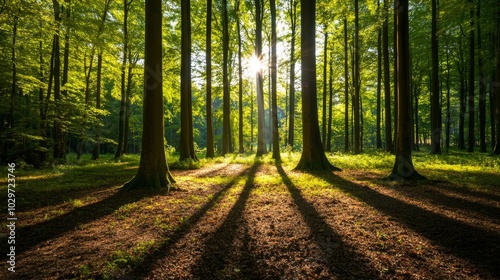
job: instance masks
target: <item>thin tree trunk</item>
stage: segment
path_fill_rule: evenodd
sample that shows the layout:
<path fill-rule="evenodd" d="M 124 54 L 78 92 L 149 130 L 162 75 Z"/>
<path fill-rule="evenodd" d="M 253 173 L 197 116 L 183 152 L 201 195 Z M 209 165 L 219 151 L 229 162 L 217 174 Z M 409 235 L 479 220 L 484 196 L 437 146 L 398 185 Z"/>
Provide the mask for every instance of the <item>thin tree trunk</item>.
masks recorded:
<path fill-rule="evenodd" d="M 384 72 L 384 91 L 385 125 L 385 151 L 389 152 L 393 151 L 392 132 L 392 126 L 391 103 L 391 91 L 389 61 L 389 44 L 388 11 L 388 0 L 384 0 L 384 19 L 382 31 L 383 56 Z"/>
<path fill-rule="evenodd" d="M 276 22 L 276 7 L 275 0 L 270 0 L 271 20 L 271 44 L 272 48 L 271 57 L 271 75 L 272 89 L 271 93 L 272 97 L 272 121 L 273 151 L 272 158 L 277 161 L 281 160 L 280 156 L 279 141 L 278 125 L 277 106 L 277 45 Z"/>
<path fill-rule="evenodd" d="M 129 153 L 129 143 L 130 125 L 130 121 L 131 109 L 130 111 L 131 103 L 131 98 L 132 98 L 131 94 L 133 73 L 133 69 L 135 66 L 136 61 L 133 61 L 131 51 L 129 47 L 128 62 L 127 84 L 126 95 L 125 111 L 124 130 L 123 151 L 124 155 Z"/>
<path fill-rule="evenodd" d="M 211 60 L 212 52 L 212 33 L 212 0 L 207 0 L 207 6 L 206 29 L 206 88 L 206 111 L 207 133 L 207 149 L 206 158 L 211 158 L 215 157 L 214 152 L 213 125 L 212 118 L 212 64 Z"/>
<path fill-rule="evenodd" d="M 474 136 L 475 128 L 475 114 L 474 97 L 475 85 L 474 81 L 475 65 L 475 38 L 474 25 L 475 27 L 474 18 L 474 9 L 472 6 L 470 13 L 470 20 L 469 43 L 469 76 L 468 89 L 469 87 L 468 96 L 469 124 L 468 141 L 468 152 L 473 152 L 475 143 L 475 134 Z M 474 1 L 470 0 L 470 3 L 474 3 Z"/>
<path fill-rule="evenodd" d="M 477 14 L 477 32 L 478 52 L 478 56 L 479 86 L 479 102 L 478 106 L 479 120 L 479 128 L 480 148 L 480 152 L 486 152 L 486 81 L 484 73 L 483 59 L 482 48 L 482 39 L 480 19 L 481 1 L 478 1 Z"/>
<path fill-rule="evenodd" d="M 462 38 L 460 38 L 459 47 L 459 62 L 458 67 L 460 83 L 460 107 L 459 122 L 459 126 L 458 145 L 459 149 L 464 150 L 466 149 L 465 142 L 465 118 L 467 105 L 466 86 L 466 71 L 464 55 L 462 43 Z M 462 35 L 462 27 L 460 27 L 461 33 Z"/>
<path fill-rule="evenodd" d="M 358 0 L 354 0 L 355 9 L 355 13 L 354 49 L 354 73 L 353 77 L 354 93 L 354 101 L 353 99 L 354 109 L 353 113 L 354 117 L 354 154 L 359 154 L 361 151 L 361 138 L 360 131 L 361 133 L 360 122 L 360 96 L 359 57 L 360 50 L 359 49 L 359 7 Z"/>
<path fill-rule="evenodd" d="M 447 91 L 446 96 L 446 122 L 445 126 L 446 134 L 445 148 L 447 153 L 449 152 L 450 143 L 451 123 L 451 115 L 450 96 L 450 92 L 451 88 L 450 81 L 451 80 L 450 75 L 449 51 L 447 48 L 446 55 L 447 72 L 446 83 L 446 87 Z"/>
<path fill-rule="evenodd" d="M 327 117 L 326 110 L 327 112 L 327 104 L 326 106 L 327 100 L 327 70 L 328 58 L 327 53 L 328 47 L 327 49 L 328 39 L 328 33 L 326 30 L 327 28 L 325 24 L 324 46 L 323 55 L 324 56 L 323 63 L 323 85 L 322 108 L 323 106 L 322 115 L 322 138 L 323 148 L 326 149 L 327 144 L 326 146 L 327 141 L 326 137 Z"/>
<path fill-rule="evenodd" d="M 231 133 L 230 126 L 230 101 L 229 80 L 228 76 L 229 50 L 229 38 L 228 21 L 227 0 L 222 0 L 223 18 L 223 121 L 222 144 L 222 154 L 223 156 L 230 152 Z"/>
<path fill-rule="evenodd" d="M 291 30 L 290 63 L 290 77 L 289 86 L 290 90 L 289 99 L 289 111 L 288 134 L 288 138 L 287 145 L 293 150 L 294 143 L 295 107 L 295 47 L 296 35 L 297 13 L 297 6 L 299 2 L 295 0 L 290 0 L 290 9 L 289 11 L 291 20 L 290 25 Z"/>
<path fill-rule="evenodd" d="M 327 152 L 331 152 L 331 148 L 332 128 L 332 121 L 333 115 L 332 117 L 333 99 L 333 50 L 330 54 L 330 60 L 329 67 L 330 65 L 329 80 L 329 104 L 328 108 L 329 112 L 328 113 L 328 128 L 327 137 L 326 144 L 327 142 L 326 149 Z"/>
<path fill-rule="evenodd" d="M 499 53 L 500 47 L 500 10 L 497 6 L 497 10 L 496 35 L 496 63 L 495 76 L 493 82 L 494 89 L 495 94 L 496 114 L 496 144 L 491 154 L 500 155 L 500 57 Z"/>
<path fill-rule="evenodd" d="M 266 145 L 265 126 L 265 118 L 263 88 L 262 74 L 260 70 L 256 73 L 257 89 L 257 95 L 258 117 L 258 135 L 257 156 L 263 155 L 267 153 Z M 255 0 L 256 14 L 256 47 L 255 54 L 258 59 L 261 59 L 262 55 L 262 23 L 261 8 L 262 0 Z"/>
<path fill-rule="evenodd" d="M 431 90 L 431 149 L 430 154 L 441 154 L 441 137 L 442 133 L 441 120 L 441 103 L 440 99 L 439 78 L 439 57 L 438 59 L 439 52 L 437 32 L 437 0 L 432 0 L 432 16 L 431 47 L 432 67 Z"/>
<path fill-rule="evenodd" d="M 238 152 L 243 155 L 244 151 L 244 147 L 243 143 L 244 139 L 243 130 L 243 87 L 242 52 L 242 45 L 241 26 L 239 12 L 240 14 L 240 1 L 238 0 L 235 2 L 236 10 L 236 18 L 238 41 L 238 79 L 239 77 L 238 84 L 238 92 L 239 124 L 239 128 L 238 132 L 239 146 Z"/>
<path fill-rule="evenodd" d="M 61 28 L 57 28 L 55 33 L 54 54 L 54 67 L 53 71 L 54 89 L 54 101 L 56 105 L 56 115 L 53 128 L 54 148 L 53 158 L 57 161 L 64 161 L 65 155 L 65 145 L 63 141 L 62 121 L 63 115 L 60 104 L 61 100 L 61 76 L 60 78 L 61 71 L 60 50 L 59 37 L 60 39 L 59 29 Z M 61 26 L 60 4 L 57 0 L 53 0 L 54 8 L 54 16 L 59 27 Z"/>
<path fill-rule="evenodd" d="M 181 47 L 182 45 L 181 54 L 181 123 L 180 156 L 180 161 L 189 160 L 198 161 L 194 150 L 192 117 L 192 106 L 191 102 L 192 97 L 191 88 L 191 31 L 190 8 L 190 0 L 181 0 Z"/>
<path fill-rule="evenodd" d="M 376 149 L 382 149 L 381 128 L 381 104 L 382 70 L 382 32 L 381 27 L 379 27 L 377 37 L 377 100 L 376 129 Z M 377 0 L 377 11 L 380 15 L 380 0 Z"/>
<path fill-rule="evenodd" d="M 101 106 L 101 91 L 102 69 L 102 49 L 100 49 L 98 54 L 97 67 L 97 76 L 96 83 L 97 85 L 96 90 L 96 109 L 100 110 Z M 98 126 L 96 129 L 95 142 L 93 151 L 92 160 L 98 160 L 100 155 L 100 129 Z"/>
<path fill-rule="evenodd" d="M 349 94 L 349 79 L 348 56 L 348 49 L 347 20 L 346 16 L 343 21 L 344 21 L 344 94 L 345 98 L 344 123 L 344 133 L 345 131 L 344 140 L 344 151 L 347 152 L 349 151 Z"/>
<path fill-rule="evenodd" d="M 126 96 L 126 71 L 128 48 L 128 13 L 130 9 L 130 5 L 132 4 L 133 0 L 123 0 L 124 9 L 124 13 L 123 30 L 124 35 L 123 46 L 123 53 L 121 73 L 121 96 L 119 116 L 119 129 L 118 144 L 117 149 L 115 154 L 115 158 L 120 158 L 123 154 L 124 140 L 125 118 Z"/>
<path fill-rule="evenodd" d="M 11 130 L 14 126 L 14 100 L 17 90 L 17 75 L 16 48 L 16 43 L 18 32 L 17 33 L 18 20 L 18 16 L 14 14 L 13 30 L 13 34 L 11 48 L 11 52 L 12 74 L 12 82 L 11 93 L 10 97 L 9 108 L 8 126 Z"/>

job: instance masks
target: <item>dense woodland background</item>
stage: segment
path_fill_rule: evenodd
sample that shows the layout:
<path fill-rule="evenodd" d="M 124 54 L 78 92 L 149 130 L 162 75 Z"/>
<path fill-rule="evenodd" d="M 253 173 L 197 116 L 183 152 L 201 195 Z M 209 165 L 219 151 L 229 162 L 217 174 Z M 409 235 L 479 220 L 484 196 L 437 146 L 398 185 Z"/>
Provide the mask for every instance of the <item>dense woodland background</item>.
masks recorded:
<path fill-rule="evenodd" d="M 124 153 L 139 153 L 141 142 L 144 69 L 145 4 L 143 0 L 92 0 L 72 1 L 0 0 L 0 160 L 39 167 L 55 161 L 64 163 L 67 153 L 90 154 L 97 160 L 100 153 L 113 153 L 118 158 Z M 166 147 L 170 153 L 182 151 L 181 143 L 193 142 L 194 154 L 183 155 L 196 161 L 196 156 L 256 151 L 259 131 L 269 151 L 274 138 L 282 149 L 300 150 L 302 146 L 300 35 L 300 4 L 298 0 L 276 1 L 276 20 L 272 20 L 273 1 L 224 0 L 218 1 L 193 0 L 189 1 L 163 1 L 163 85 Z M 495 69 L 498 63 L 499 5 L 497 0 L 476 1 L 409 1 L 410 62 L 413 147 L 430 146 L 431 153 L 440 153 L 452 147 L 479 152 L 492 152 L 499 137 L 495 111 Z M 395 132 L 396 101 L 394 1 L 319 1 L 316 6 L 316 41 L 317 105 L 323 145 L 326 151 L 350 151 L 358 154 L 369 147 L 392 151 Z M 262 76 L 263 103 L 257 104 L 256 71 Z M 272 45 L 277 51 L 276 75 L 271 71 Z M 185 125 L 192 128 L 192 135 L 181 136 L 183 118 L 189 119 Z M 276 93 L 276 124 L 272 122 L 272 92 Z M 181 102 L 181 84 L 186 85 L 187 102 Z M 263 113 L 263 122 L 257 124 L 258 105 Z M 181 108 L 189 108 L 185 116 L 181 117 Z M 182 59 L 192 67 L 181 68 Z M 260 59 L 254 58 L 261 43 Z M 272 36 L 273 21 L 277 36 Z M 279 127 L 274 135 L 272 127 Z M 182 26 L 182 20 L 191 24 Z"/>

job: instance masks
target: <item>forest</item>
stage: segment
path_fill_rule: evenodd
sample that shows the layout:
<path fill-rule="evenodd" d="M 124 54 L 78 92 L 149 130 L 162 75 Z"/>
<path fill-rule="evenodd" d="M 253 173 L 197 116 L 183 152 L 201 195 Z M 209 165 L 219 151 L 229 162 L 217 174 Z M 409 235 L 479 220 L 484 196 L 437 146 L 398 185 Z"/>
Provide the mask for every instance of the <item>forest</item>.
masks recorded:
<path fill-rule="evenodd" d="M 500 2 L 496 0 L 366 0 L 309 1 L 305 0 L 51 0 L 0 0 L 0 163 L 4 166 L 0 189 L 7 199 L 1 206 L 1 279 L 497 279 L 500 247 L 500 87 Z"/>

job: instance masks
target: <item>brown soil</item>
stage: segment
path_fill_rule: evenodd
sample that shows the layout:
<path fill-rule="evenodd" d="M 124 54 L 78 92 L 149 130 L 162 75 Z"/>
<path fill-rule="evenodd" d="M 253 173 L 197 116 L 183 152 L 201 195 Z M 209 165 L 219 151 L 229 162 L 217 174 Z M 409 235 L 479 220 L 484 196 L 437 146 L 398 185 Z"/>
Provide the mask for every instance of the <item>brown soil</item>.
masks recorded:
<path fill-rule="evenodd" d="M 173 171 L 179 190 L 169 192 L 140 191 L 122 192 L 116 186 L 99 188 L 75 194 L 72 199 L 80 199 L 84 205 L 57 201 L 18 213 L 16 256 L 16 273 L 7 272 L 5 253 L 8 249 L 3 235 L 1 246 L 3 268 L 0 272 L 0 279 L 286 279 L 500 279 L 500 193 L 476 191 L 446 182 L 425 181 L 408 184 L 382 181 L 383 174 L 363 171 L 345 171 L 333 173 L 302 173 L 267 164 L 243 165 L 218 164 L 192 171 Z M 326 186 L 300 186 L 307 178 L 320 177 Z M 273 174 L 280 179 L 278 184 L 259 179 Z M 209 178 L 224 177 L 227 183 L 215 184 Z M 196 176 L 196 182 L 184 180 L 185 176 Z M 49 196 L 40 199 L 51 200 Z"/>

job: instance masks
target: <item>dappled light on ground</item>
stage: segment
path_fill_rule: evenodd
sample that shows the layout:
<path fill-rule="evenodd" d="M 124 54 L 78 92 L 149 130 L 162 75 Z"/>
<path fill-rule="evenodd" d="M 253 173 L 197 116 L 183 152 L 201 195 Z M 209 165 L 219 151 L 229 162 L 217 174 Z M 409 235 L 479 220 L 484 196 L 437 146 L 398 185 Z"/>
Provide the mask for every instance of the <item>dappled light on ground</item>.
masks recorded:
<path fill-rule="evenodd" d="M 290 166 L 255 160 L 249 163 L 213 163 L 196 170 L 173 170 L 178 189 L 169 193 L 165 190 L 121 192 L 120 184 L 104 181 L 89 189 L 76 189 L 47 201 L 45 205 L 29 199 L 25 202 L 26 210 L 21 211 L 17 269 L 14 279 L 61 279 L 84 278 L 163 279 L 434 279 L 494 279 L 500 277 L 496 269 L 496 257 L 500 252 L 500 193 L 495 190 L 487 192 L 442 181 L 427 181 L 409 184 L 383 181 L 380 171 L 347 170 L 333 173 L 307 173 L 292 171 Z M 79 178 L 87 172 L 76 169 L 65 179 L 49 178 L 45 180 L 62 180 Z M 133 176 L 134 170 L 119 171 L 114 172 L 121 177 Z M 6 274 L 5 270 L 0 272 L 2 280 Z"/>

